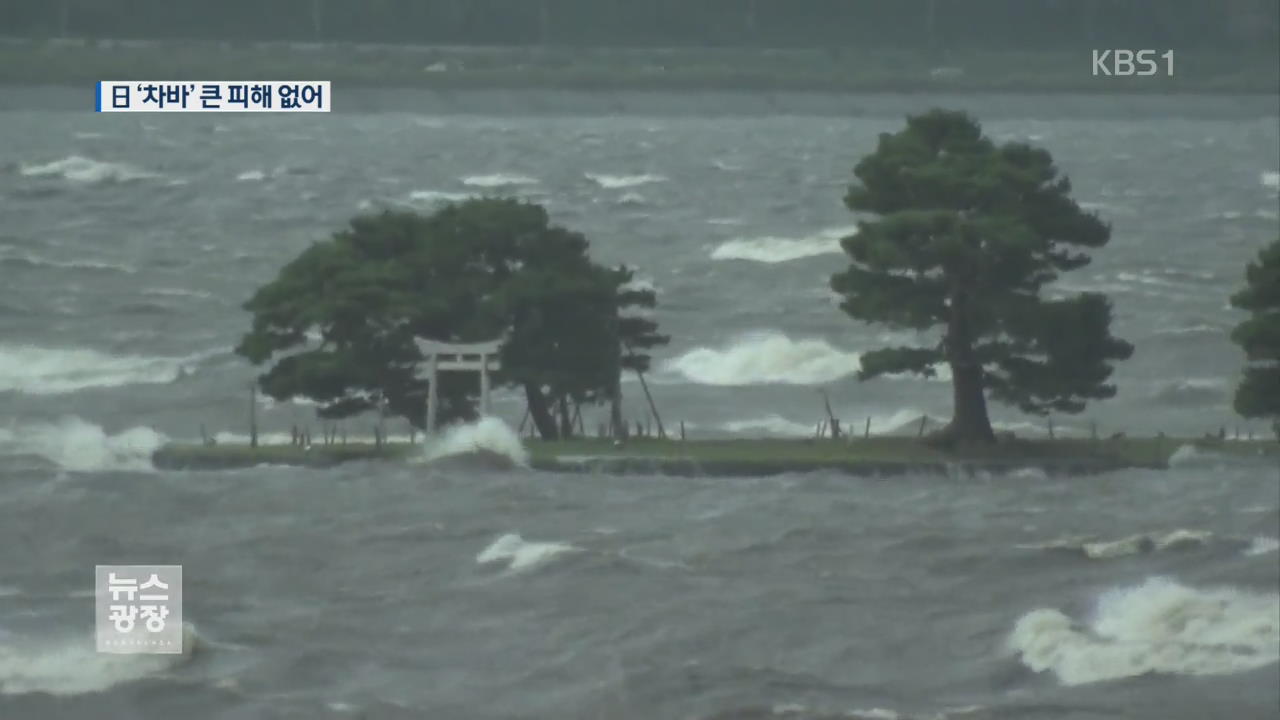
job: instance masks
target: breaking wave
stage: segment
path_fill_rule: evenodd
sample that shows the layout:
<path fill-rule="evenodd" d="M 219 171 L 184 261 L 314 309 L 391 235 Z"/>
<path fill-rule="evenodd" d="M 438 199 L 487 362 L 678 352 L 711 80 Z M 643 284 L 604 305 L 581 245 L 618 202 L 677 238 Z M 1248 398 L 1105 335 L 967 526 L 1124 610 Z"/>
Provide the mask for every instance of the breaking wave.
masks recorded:
<path fill-rule="evenodd" d="M 461 179 L 462 183 L 469 186 L 487 188 L 497 188 L 521 185 L 530 185 L 540 183 L 537 179 L 525 175 L 501 173 L 466 176 Z"/>
<path fill-rule="evenodd" d="M 20 426 L 0 431 L 0 455 L 35 455 L 46 459 L 65 470 L 84 472 L 123 470 L 152 470 L 151 456 L 168 440 L 165 436 L 149 427 L 136 427 L 114 434 L 109 434 L 100 426 L 76 417 L 65 417 L 56 422 Z"/>
<path fill-rule="evenodd" d="M 1280 189 L 1280 171 L 1265 171 L 1260 174 L 1260 181 L 1263 186 L 1275 189 Z"/>
<path fill-rule="evenodd" d="M 31 177 L 55 176 L 71 182 L 90 184 L 113 182 L 123 182 L 157 177 L 156 174 L 127 164 L 97 161 L 78 155 L 72 155 L 46 164 L 36 165 L 24 165 L 20 167 L 20 175 Z"/>
<path fill-rule="evenodd" d="M 804 422 L 790 419 L 778 413 L 772 413 L 767 415 L 724 422 L 718 425 L 717 429 L 732 433 L 752 434 L 757 433 L 789 437 L 810 437 L 815 434 L 818 421 Z M 870 434 L 875 435 L 915 435 L 922 415 L 921 411 L 910 409 L 900 409 L 888 415 L 880 414 L 870 415 Z M 846 433 L 860 437 L 867 429 L 867 417 L 842 416 L 838 410 L 837 415 Z M 941 422 L 930 417 L 930 428 L 940 427 Z"/>
<path fill-rule="evenodd" d="M 92 388 L 117 387 L 135 384 L 160 384 L 172 382 L 188 372 L 188 366 L 208 357 L 213 353 L 204 353 L 186 357 L 153 357 L 129 355 L 113 355 L 86 348 L 48 348 L 24 345 L 0 345 L 0 392 L 16 392 L 34 395 L 64 394 Z"/>
<path fill-rule="evenodd" d="M 808 236 L 797 238 L 775 237 L 745 238 L 732 239 L 721 244 L 711 251 L 711 260 L 743 260 L 767 263 L 781 263 L 814 256 L 842 253 L 841 239 L 857 231 L 854 227 L 841 227 L 827 229 Z"/>
<path fill-rule="evenodd" d="M 1008 644 L 1026 666 L 1036 672 L 1052 672 L 1062 684 L 1071 686 L 1140 676 L 1150 673 L 1186 675 L 1218 675 L 1248 671 L 1280 661 L 1280 594 L 1251 592 L 1229 587 L 1195 589 L 1166 578 L 1153 578 L 1138 586 L 1112 590 L 1101 596 L 1089 624 L 1077 623 L 1057 609 L 1043 608 L 1026 613 L 1017 622 Z"/>
<path fill-rule="evenodd" d="M 610 189 L 630 188 L 646 184 L 664 182 L 668 180 L 665 176 L 654 174 L 624 175 L 615 175 L 586 173 L 585 177 L 593 181 L 603 188 Z"/>
<path fill-rule="evenodd" d="M 48 643 L 34 642 L 28 645 L 8 643 L 0 647 L 0 695 L 16 695 L 30 693 L 45 693 L 57 696 L 71 696 L 97 692 L 162 673 L 188 660 L 198 644 L 198 637 L 192 625 L 184 623 L 184 652 L 180 654 L 124 654 L 96 652 L 91 633 L 86 633 L 88 639 L 66 640 Z"/>
<path fill-rule="evenodd" d="M 831 382 L 855 373 L 860 369 L 860 357 L 858 353 L 835 348 L 823 339 L 808 339 L 794 340 L 779 332 L 767 332 L 743 336 L 723 348 L 697 348 L 669 361 L 666 367 L 695 383 L 719 386 L 762 384 L 790 384 L 805 385 Z"/>
<path fill-rule="evenodd" d="M 472 193 L 451 192 L 431 190 L 416 190 L 409 193 L 406 199 L 406 201 L 412 204 L 432 204 L 456 202 L 462 202 L 476 196 Z"/>
<path fill-rule="evenodd" d="M 1244 554 L 1247 556 L 1259 556 L 1275 552 L 1280 551 L 1280 539 L 1272 537 L 1260 536 L 1252 539 L 1251 544 L 1245 549 Z"/>
<path fill-rule="evenodd" d="M 46 268 L 62 270 L 80 270 L 117 272 L 131 274 L 136 273 L 137 269 L 130 265 L 85 259 L 71 260 L 57 260 L 45 258 L 29 254 L 22 254 L 10 252 L 0 252 L 0 265 L 15 266 L 21 268 Z M 0 251 L 6 250 L 0 247 Z"/>
<path fill-rule="evenodd" d="M 1062 538 L 1044 543 L 1018 545 L 1020 549 L 1041 550 L 1059 550 L 1077 552 L 1091 559 L 1111 559 L 1145 553 L 1205 546 L 1215 539 L 1210 531 L 1178 529 L 1168 532 L 1138 533 L 1112 540 L 1101 539 L 1091 536 Z"/>
<path fill-rule="evenodd" d="M 548 542 L 533 542 L 527 541 L 517 534 L 505 534 L 497 539 L 476 556 L 476 562 L 481 565 L 498 564 L 505 564 L 509 570 L 516 571 L 526 570 L 543 564 L 562 554 L 580 549 L 566 543 Z"/>
<path fill-rule="evenodd" d="M 529 463 L 529 456 L 517 433 L 498 417 L 485 417 L 475 423 L 453 426 L 447 429 L 443 436 L 427 445 L 424 456 L 425 461 L 430 462 L 449 457 L 480 453 L 489 453 L 501 456 L 518 466 L 527 467 Z"/>

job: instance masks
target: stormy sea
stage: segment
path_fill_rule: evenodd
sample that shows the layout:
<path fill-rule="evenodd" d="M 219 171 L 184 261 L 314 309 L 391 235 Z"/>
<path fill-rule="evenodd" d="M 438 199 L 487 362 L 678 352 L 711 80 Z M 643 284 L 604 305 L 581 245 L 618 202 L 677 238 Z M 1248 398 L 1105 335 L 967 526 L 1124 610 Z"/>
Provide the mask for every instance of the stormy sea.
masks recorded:
<path fill-rule="evenodd" d="M 1105 291 L 1116 305 L 1115 333 L 1137 347 L 1116 372 L 1117 397 L 1055 420 L 1056 433 L 1260 437 L 1270 428 L 1234 417 L 1229 402 L 1244 359 L 1228 335 L 1242 316 L 1227 305 L 1248 261 L 1280 232 L 1280 108 L 1275 97 L 737 96 L 374 93 L 339 94 L 329 115 L 102 115 L 89 112 L 92 92 L 8 89 L 0 98 L 0 710 L 2 720 L 176 718 L 602 719 L 606 720 L 1276 718 L 1280 704 L 1280 467 L 1183 447 L 1171 467 L 1065 479 L 1026 469 L 1000 476 L 860 478 L 814 472 L 763 478 L 574 475 L 425 464 L 354 464 L 321 471 L 267 466 L 224 472 L 155 471 L 149 455 L 166 441 L 244 440 L 252 368 L 230 351 L 250 321 L 241 303 L 303 249 L 340 229 L 354 215 L 386 208 L 432 209 L 477 194 L 517 195 L 546 205 L 554 221 L 587 234 L 597 261 L 631 264 L 659 299 L 654 316 L 673 341 L 657 353 L 648 383 L 663 417 L 697 437 L 811 436 L 828 394 L 836 416 L 883 434 L 950 414 L 947 377 L 855 380 L 861 352 L 914 338 L 847 319 L 826 285 L 858 220 L 840 203 L 855 163 L 911 113 L 937 106 L 973 111 L 991 137 L 1045 146 L 1072 180 L 1075 198 L 1113 225 L 1112 243 L 1050 291 Z M 93 647 L 94 564 L 182 564 L 189 651 L 178 655 L 99 655 Z M 493 419 L 453 432 L 519 460 L 522 396 L 500 390 Z M 315 424 L 313 406 L 263 401 L 259 411 L 266 440 L 289 439 L 291 425 Z M 997 427 L 1026 437 L 1045 434 L 1047 421 L 993 406 Z M 639 420 L 648 411 L 638 384 L 627 380 L 625 415 Z M 357 420 L 345 431 L 367 437 L 374 421 Z"/>

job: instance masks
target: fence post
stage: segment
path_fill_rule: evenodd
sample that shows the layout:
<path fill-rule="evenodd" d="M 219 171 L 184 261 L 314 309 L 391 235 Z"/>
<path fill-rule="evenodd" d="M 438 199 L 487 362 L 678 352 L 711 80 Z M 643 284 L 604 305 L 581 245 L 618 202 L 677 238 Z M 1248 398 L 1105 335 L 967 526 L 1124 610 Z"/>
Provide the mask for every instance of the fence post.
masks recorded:
<path fill-rule="evenodd" d="M 251 382 L 250 387 L 250 416 L 249 420 L 250 430 L 250 448 L 258 448 L 258 431 L 256 413 L 256 395 L 257 393 L 256 382 Z"/>
<path fill-rule="evenodd" d="M 864 430 L 864 439 L 869 439 L 870 433 L 871 416 L 868 416 L 865 423 Z"/>
<path fill-rule="evenodd" d="M 682 442 L 686 440 L 685 424 L 682 419 L 680 422 L 680 438 Z"/>

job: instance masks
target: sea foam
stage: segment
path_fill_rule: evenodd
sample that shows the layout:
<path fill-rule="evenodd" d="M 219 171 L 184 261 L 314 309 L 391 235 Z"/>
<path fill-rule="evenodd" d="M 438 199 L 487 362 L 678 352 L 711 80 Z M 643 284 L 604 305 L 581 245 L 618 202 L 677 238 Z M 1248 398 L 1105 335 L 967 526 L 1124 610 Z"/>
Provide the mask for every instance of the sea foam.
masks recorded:
<path fill-rule="evenodd" d="M 441 437 L 427 444 L 423 458 L 427 462 L 483 451 L 503 456 L 518 466 L 527 467 L 529 463 L 529 456 L 517 433 L 498 417 L 485 417 L 475 423 L 450 426 Z"/>
<path fill-rule="evenodd" d="M 743 336 L 720 348 L 699 347 L 667 362 L 667 369 L 677 372 L 690 381 L 706 385 L 729 386 L 760 384 L 789 384 L 804 385 L 831 382 L 855 373 L 860 369 L 860 357 L 858 353 L 835 348 L 823 339 L 793 339 L 780 332 L 770 331 Z"/>
<path fill-rule="evenodd" d="M 663 182 L 667 180 L 665 176 L 654 174 L 619 175 L 585 173 L 586 177 L 605 189 L 614 189 L 629 188 L 647 184 Z"/>
<path fill-rule="evenodd" d="M 129 355 L 114 355 L 87 348 L 50 348 L 26 345 L 0 344 L 0 392 L 17 392 L 34 395 L 64 394 L 91 388 L 116 387 L 137 384 L 162 384 L 177 380 L 186 367 L 208 357 L 212 353 L 203 353 L 186 357 L 164 357 Z"/>
<path fill-rule="evenodd" d="M 521 185 L 528 185 L 537 184 L 539 180 L 525 175 L 505 173 L 495 173 L 491 174 L 465 176 L 461 180 L 464 185 L 486 188 L 497 188 Z"/>
<path fill-rule="evenodd" d="M 77 417 L 66 417 L 56 422 L 24 425 L 0 431 L 0 455 L 26 454 L 43 457 L 65 470 L 85 472 L 119 470 L 146 471 L 152 469 L 151 456 L 168 440 L 164 435 L 148 427 L 135 427 L 113 434 L 106 432 L 102 427 Z"/>
<path fill-rule="evenodd" d="M 192 626 L 184 623 L 184 652 L 180 654 L 121 654 L 96 652 L 91 632 L 75 640 L 22 643 L 7 642 L 0 646 L 0 694 L 7 695 L 42 693 L 58 696 L 69 696 L 100 692 L 116 686 L 162 673 L 186 661 L 197 645 L 198 639 Z"/>
<path fill-rule="evenodd" d="M 1280 661 L 1280 594 L 1257 593 L 1229 587 L 1196 589 L 1165 578 L 1153 578 L 1140 585 L 1107 591 L 1098 601 L 1092 619 L 1084 626 L 1054 608 L 1041 608 L 1025 614 L 1017 622 L 1008 643 L 1026 666 L 1037 672 L 1052 672 L 1063 685 L 1077 685 L 1135 677 L 1149 673 L 1188 675 L 1218 675 L 1247 671 Z"/>
<path fill-rule="evenodd" d="M 54 176 L 73 182 L 87 184 L 94 184 L 110 182 L 122 182 L 157 177 L 156 174 L 127 164 L 98 161 L 78 155 L 72 155 L 49 163 L 34 165 L 21 165 L 20 175 L 32 177 Z"/>
<path fill-rule="evenodd" d="M 722 243 L 713 249 L 710 256 L 714 260 L 744 260 L 771 264 L 828 254 L 837 254 L 843 252 L 840 243 L 841 239 L 856 232 L 855 226 L 826 229 L 810 235 L 796 238 L 780 237 L 737 238 Z"/>
<path fill-rule="evenodd" d="M 506 564 L 511 571 L 527 570 L 547 562 L 558 556 L 579 549 L 569 544 L 550 542 L 533 542 L 527 541 L 517 534 L 505 534 L 494 541 L 476 557 L 476 562 L 483 565 L 494 564 Z"/>

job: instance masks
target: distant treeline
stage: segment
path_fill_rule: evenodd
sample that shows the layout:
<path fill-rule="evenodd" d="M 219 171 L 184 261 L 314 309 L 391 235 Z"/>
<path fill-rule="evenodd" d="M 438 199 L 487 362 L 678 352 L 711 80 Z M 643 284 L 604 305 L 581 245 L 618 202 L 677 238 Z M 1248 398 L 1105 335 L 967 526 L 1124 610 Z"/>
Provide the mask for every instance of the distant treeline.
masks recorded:
<path fill-rule="evenodd" d="M 135 39 L 205 39 L 235 41 L 299 41 L 482 45 L 594 45 L 652 47 L 702 46 L 773 47 L 875 47 L 918 48 L 945 56 L 948 51 L 1106 48 L 1207 49 L 1272 53 L 1280 42 L 1280 4 L 1273 0 L 3 0 L 0 4 L 0 36 Z"/>

